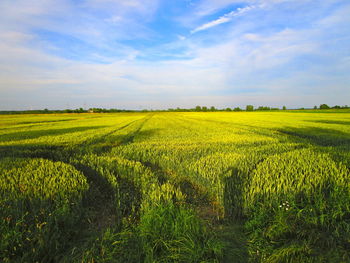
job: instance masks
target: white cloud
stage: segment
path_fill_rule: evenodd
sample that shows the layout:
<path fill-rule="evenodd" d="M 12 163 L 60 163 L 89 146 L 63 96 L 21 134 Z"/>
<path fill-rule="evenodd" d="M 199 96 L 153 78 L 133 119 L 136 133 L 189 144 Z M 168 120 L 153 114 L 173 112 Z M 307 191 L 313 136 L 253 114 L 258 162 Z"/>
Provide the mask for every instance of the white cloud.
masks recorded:
<path fill-rule="evenodd" d="M 191 33 L 195 33 L 201 31 L 206 30 L 208 29 L 224 23 L 230 22 L 233 18 L 237 16 L 242 15 L 247 12 L 248 12 L 253 9 L 257 8 L 256 6 L 252 5 L 251 6 L 247 6 L 243 8 L 237 8 L 237 9 L 226 14 L 217 19 L 204 24 L 198 27 L 191 31 Z"/>
<path fill-rule="evenodd" d="M 112 48 L 120 41 L 140 38 L 151 37 L 154 32 L 145 26 L 145 22 L 152 19 L 158 7 L 159 0 L 105 1 L 96 0 L 78 1 L 63 0 L 59 1 L 49 0 L 16 0 L 10 1 L 0 1 L 0 28 L 10 31 L 26 33 L 38 30 L 56 33 L 78 39 L 93 46 L 105 48 Z M 120 49 L 120 44 L 117 45 L 117 49 Z"/>
<path fill-rule="evenodd" d="M 249 0 L 214 0 L 216 1 L 208 0 L 202 0 L 196 5 L 196 9 L 195 14 L 197 17 L 201 17 L 209 15 L 214 13 L 222 9 L 234 4 L 247 4 L 249 5 L 257 1 Z"/>
<path fill-rule="evenodd" d="M 231 12 L 217 19 L 197 27 L 194 32 L 202 31 L 229 21 L 242 14 L 242 18 L 234 24 L 227 24 L 226 34 L 201 34 L 183 35 L 182 31 L 174 34 L 176 40 L 164 44 L 142 49 L 120 44 L 118 40 L 123 40 L 127 37 L 134 39 L 141 36 L 149 37 L 153 34 L 138 18 L 150 19 L 155 11 L 157 1 L 91 1 L 77 10 L 69 1 L 55 1 L 27 0 L 16 1 L 16 5 L 21 6 L 17 11 L 9 0 L 0 3 L 0 46 L 0 110 L 27 107 L 31 103 L 39 107 L 62 108 L 69 102 L 71 107 L 80 107 L 85 99 L 90 106 L 117 107 L 124 105 L 128 108 L 140 105 L 156 107 L 170 107 L 182 106 L 191 107 L 197 104 L 220 106 L 233 106 L 242 103 L 279 105 L 279 101 L 286 101 L 287 106 L 298 100 L 299 106 L 318 104 L 319 100 L 330 97 L 330 104 L 347 104 L 343 101 L 350 96 L 348 86 L 350 79 L 344 75 L 350 70 L 348 45 L 349 41 L 349 30 L 347 26 L 349 19 L 346 15 L 350 9 L 342 7 L 337 11 L 326 8 L 326 4 L 320 8 L 330 13 L 327 18 L 316 17 L 313 21 L 294 28 L 282 28 L 263 30 L 256 30 L 256 26 L 273 25 L 288 12 L 288 8 L 280 9 L 271 5 L 262 12 L 254 12 L 254 19 L 243 14 L 254 10 L 258 11 L 263 1 L 243 1 L 249 6 Z M 91 55 L 106 63 L 87 62 L 87 55 L 80 61 L 63 58 L 48 52 L 49 42 L 40 41 L 32 32 L 32 28 L 42 28 L 78 38 L 96 47 L 107 49 L 113 55 L 107 56 L 97 53 Z M 316 60 L 312 65 L 306 57 L 305 64 L 292 64 L 302 56 L 309 56 Z M 103 10 L 98 17 L 87 11 L 94 7 Z M 238 1 L 219 0 L 206 3 L 231 4 Z M 145 3 L 153 3 L 149 11 Z M 305 12 L 306 17 L 312 12 L 317 12 L 316 7 L 314 11 Z M 154 60 L 154 56 L 167 58 Z M 258 20 L 265 14 L 265 20 Z M 315 90 L 321 93 L 316 96 Z M 282 2 L 276 0 L 269 3 Z M 145 60 L 138 59 L 142 55 Z"/>

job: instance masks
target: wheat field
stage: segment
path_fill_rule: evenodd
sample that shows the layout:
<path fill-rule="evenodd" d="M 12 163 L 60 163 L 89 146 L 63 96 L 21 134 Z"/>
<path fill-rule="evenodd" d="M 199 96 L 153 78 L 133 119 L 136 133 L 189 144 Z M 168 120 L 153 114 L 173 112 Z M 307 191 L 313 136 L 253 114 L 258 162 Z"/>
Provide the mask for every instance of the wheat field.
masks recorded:
<path fill-rule="evenodd" d="M 350 262 L 350 111 L 327 111 L 225 112 L 167 112 L 92 114 L 0 115 L 0 262 L 246 262 Z"/>

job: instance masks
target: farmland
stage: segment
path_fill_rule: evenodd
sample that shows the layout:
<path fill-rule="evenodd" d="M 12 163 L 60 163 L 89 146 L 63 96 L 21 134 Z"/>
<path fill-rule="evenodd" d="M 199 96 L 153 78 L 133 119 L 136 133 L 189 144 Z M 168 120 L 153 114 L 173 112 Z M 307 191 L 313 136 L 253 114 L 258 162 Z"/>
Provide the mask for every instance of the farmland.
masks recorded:
<path fill-rule="evenodd" d="M 97 114 L 17 115 L 0 115 L 0 262 L 350 262 L 350 111 L 327 111 L 225 112 L 172 112 Z"/>

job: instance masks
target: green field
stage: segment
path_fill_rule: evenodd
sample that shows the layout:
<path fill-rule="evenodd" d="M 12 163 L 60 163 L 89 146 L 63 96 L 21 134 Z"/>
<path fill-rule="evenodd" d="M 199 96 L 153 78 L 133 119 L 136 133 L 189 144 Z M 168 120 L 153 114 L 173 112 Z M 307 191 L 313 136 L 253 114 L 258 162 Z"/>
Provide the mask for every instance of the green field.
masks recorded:
<path fill-rule="evenodd" d="M 350 111 L 314 111 L 171 113 L 64 114 L 50 115 L 0 115 L 0 262 L 236 262 L 350 262 Z"/>

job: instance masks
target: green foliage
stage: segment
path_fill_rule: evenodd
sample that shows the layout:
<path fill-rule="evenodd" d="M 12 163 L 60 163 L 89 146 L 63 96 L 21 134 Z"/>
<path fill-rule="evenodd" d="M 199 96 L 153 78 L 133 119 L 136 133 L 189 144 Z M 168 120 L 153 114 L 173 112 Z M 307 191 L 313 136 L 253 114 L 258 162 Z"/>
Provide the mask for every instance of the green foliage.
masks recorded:
<path fill-rule="evenodd" d="M 320 109 L 330 109 L 330 107 L 326 104 L 321 104 L 319 108 Z"/>
<path fill-rule="evenodd" d="M 194 212 L 188 209 L 176 206 L 170 203 L 165 205 L 161 205 L 149 210 L 142 216 L 139 227 L 140 234 L 145 255 L 145 262 L 218 262 L 222 255 L 222 244 L 215 239 L 214 233 L 207 230 L 201 221 Z"/>
<path fill-rule="evenodd" d="M 253 111 L 254 110 L 254 106 L 252 105 L 247 105 L 246 107 L 246 111 Z"/>
<path fill-rule="evenodd" d="M 255 110 L 271 110 L 271 107 L 265 106 L 260 106 Z"/>
<path fill-rule="evenodd" d="M 92 263 L 96 262 L 107 263 L 122 263 L 126 262 L 131 263 L 136 263 L 143 262 L 145 257 L 142 246 L 142 242 L 137 229 L 131 228 L 126 228 L 121 231 L 118 229 L 108 228 L 103 231 L 98 236 L 90 238 L 83 246 L 77 249 L 75 248 L 68 254 L 70 255 L 64 257 L 63 262 L 71 262 Z"/>
<path fill-rule="evenodd" d="M 59 252 L 65 249 L 68 243 L 67 240 L 73 240 L 79 230 L 75 225 L 82 217 L 81 204 L 82 197 L 88 188 L 87 182 L 85 177 L 71 166 L 63 163 L 50 161 L 41 159 L 6 159 L 1 162 L 0 168 L 1 172 L 0 183 L 0 204 L 2 208 L 0 212 L 0 248 L 1 254 L 0 258 L 2 262 L 11 262 L 19 260 L 28 261 L 47 261 L 58 260 Z"/>
<path fill-rule="evenodd" d="M 246 205 L 249 218 L 247 225 L 249 230 L 253 232 L 254 242 L 256 249 L 267 262 L 296 262 L 300 261 L 311 262 L 330 262 L 335 259 L 339 262 L 350 259 L 350 253 L 346 250 L 349 246 L 350 228 L 347 222 L 350 215 L 350 177 L 349 170 L 344 166 L 336 163 L 325 154 L 318 154 L 310 150 L 298 150 L 283 154 L 271 156 L 259 164 L 252 175 L 247 194 Z M 264 228 L 264 233 L 260 232 Z"/>
<path fill-rule="evenodd" d="M 171 203 L 162 204 L 147 210 L 142 216 L 137 227 L 127 227 L 121 231 L 109 228 L 105 230 L 102 234 L 89 242 L 79 251 L 73 251 L 73 257 L 76 261 L 83 262 L 144 262 L 218 262 L 222 258 L 223 244 L 216 237 L 214 233 L 206 228 L 194 211 L 180 206 L 176 206 Z"/>

